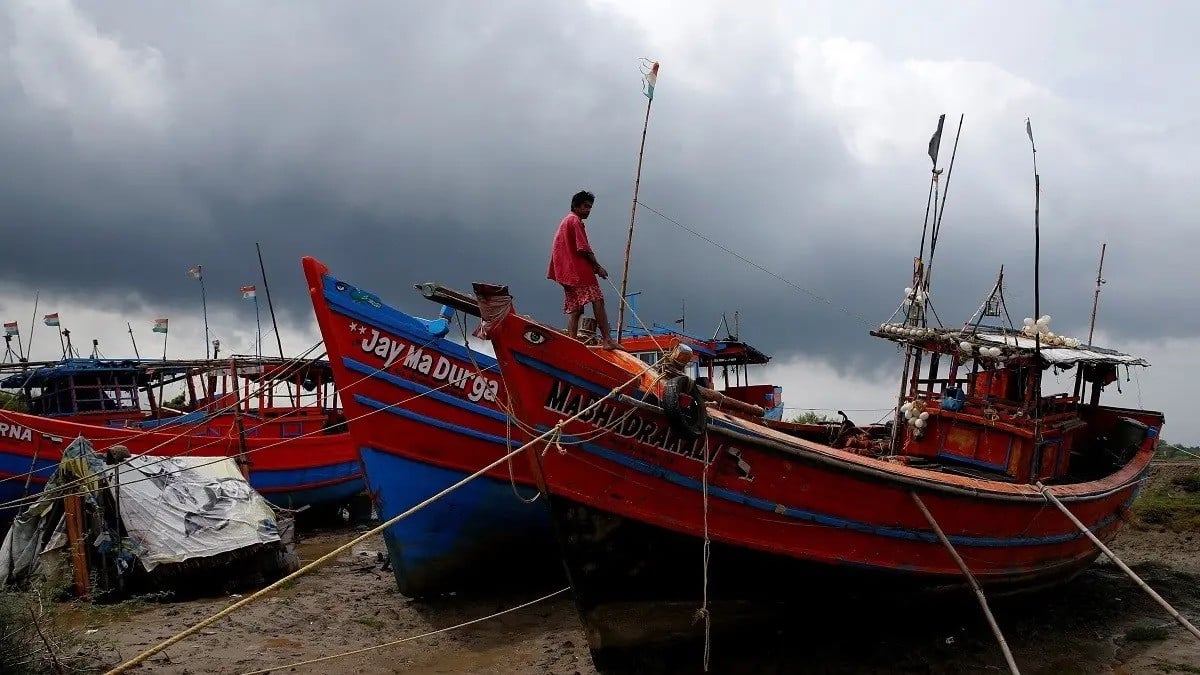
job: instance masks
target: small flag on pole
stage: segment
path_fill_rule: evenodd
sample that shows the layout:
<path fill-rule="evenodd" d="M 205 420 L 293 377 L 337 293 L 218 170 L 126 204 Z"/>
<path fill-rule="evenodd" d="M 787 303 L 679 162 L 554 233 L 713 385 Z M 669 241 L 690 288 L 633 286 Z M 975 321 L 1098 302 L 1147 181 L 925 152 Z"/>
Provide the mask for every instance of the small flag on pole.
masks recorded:
<path fill-rule="evenodd" d="M 242 299 L 254 299 L 256 296 L 256 287 L 253 285 L 244 285 L 246 286 L 241 286 L 240 290 L 242 294 Z"/>
<path fill-rule="evenodd" d="M 11 336 L 19 334 L 18 322 L 14 321 L 12 322 L 7 322 L 4 324 L 5 336 Z"/>
<path fill-rule="evenodd" d="M 164 334 L 168 332 L 168 318 L 159 318 L 155 319 L 152 331 L 158 333 L 164 333 Z"/>
<path fill-rule="evenodd" d="M 650 61 L 647 59 L 642 59 L 643 88 L 643 92 L 646 97 L 651 100 L 653 99 L 656 82 L 659 69 L 659 63 L 655 61 Z"/>
<path fill-rule="evenodd" d="M 188 275 L 199 280 L 202 276 L 202 265 L 192 266 L 188 271 Z"/>
<path fill-rule="evenodd" d="M 44 316 L 44 321 L 45 325 L 50 326 L 60 326 L 59 315 L 58 313 L 52 313 Z"/>

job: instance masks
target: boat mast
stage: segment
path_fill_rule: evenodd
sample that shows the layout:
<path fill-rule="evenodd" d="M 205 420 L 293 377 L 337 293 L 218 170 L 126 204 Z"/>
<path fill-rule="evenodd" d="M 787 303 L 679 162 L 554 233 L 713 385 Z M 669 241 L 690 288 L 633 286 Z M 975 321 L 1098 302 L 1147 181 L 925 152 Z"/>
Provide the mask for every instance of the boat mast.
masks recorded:
<path fill-rule="evenodd" d="M 619 342 L 623 333 L 629 264 L 637 209 L 640 180 L 650 113 L 659 66 L 659 62 L 650 62 L 643 60 L 647 70 L 643 72 L 643 88 L 647 101 L 644 124 L 639 151 L 631 211 L 631 215 L 624 258 L 617 326 L 617 341 Z M 612 336 L 605 336 L 606 341 Z"/>
<path fill-rule="evenodd" d="M 918 305 L 917 298 L 924 299 L 924 256 L 926 239 L 930 232 L 930 213 L 932 212 L 936 221 L 938 194 L 938 181 L 942 170 L 937 168 L 937 164 L 945 118 L 943 113 L 939 118 L 936 130 L 929 141 L 928 154 L 931 160 L 931 176 L 926 209 L 918 255 L 914 260 L 911 284 L 906 294 L 905 325 L 917 325 L 924 320 L 923 312 L 912 309 Z M 910 371 L 914 371 L 913 360 L 917 351 L 911 344 L 905 343 L 905 359 L 901 375 L 892 431 L 891 446 L 893 453 L 899 450 L 899 435 L 901 410 L 906 394 Z M 936 237 L 936 225 L 932 236 Z M 918 362 L 916 370 L 920 367 Z"/>
<path fill-rule="evenodd" d="M 1030 119 L 1027 117 L 1025 121 L 1026 130 L 1031 144 L 1035 193 L 1034 215 L 1035 235 L 1034 264 L 1034 313 L 1035 321 L 1041 317 L 1040 308 L 1040 176 L 1037 169 L 1036 158 L 1036 145 L 1032 131 Z M 1042 442 L 1041 431 L 1041 379 L 1042 375 L 1040 353 L 1041 333 L 1034 334 L 1035 359 L 1034 366 L 1037 370 L 1034 379 L 1034 449 L 1035 457 L 1039 455 Z"/>
<path fill-rule="evenodd" d="M 1096 285 L 1091 316 L 1088 341 L 1089 346 L 1092 344 L 1099 297 L 1101 289 L 1101 285 L 1105 283 L 1102 275 L 1106 246 L 1106 241 L 1102 247 L 1096 281 Z"/>

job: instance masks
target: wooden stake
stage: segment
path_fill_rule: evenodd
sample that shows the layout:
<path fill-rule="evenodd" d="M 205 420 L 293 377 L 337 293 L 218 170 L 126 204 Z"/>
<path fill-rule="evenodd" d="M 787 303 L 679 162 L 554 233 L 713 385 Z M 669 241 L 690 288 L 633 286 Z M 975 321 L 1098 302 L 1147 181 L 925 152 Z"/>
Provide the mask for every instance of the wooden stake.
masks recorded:
<path fill-rule="evenodd" d="M 977 581 L 920 498 L 915 492 L 910 492 L 910 496 L 934 531 L 941 542 L 946 548 L 972 587 L 990 626 L 999 644 L 1011 672 L 1020 675 L 1011 652 L 996 621 L 990 610 L 982 590 Z"/>
<path fill-rule="evenodd" d="M 1065 515 L 1106 555 L 1124 572 L 1133 580 L 1177 621 L 1196 637 L 1200 640 L 1200 631 L 1168 603 L 1146 583 L 1141 579 L 1106 546 L 1054 496 L 1050 492 L 1048 488 L 1039 481 L 1034 484 L 1041 490 L 1043 496 L 1054 505 Z"/>
<path fill-rule="evenodd" d="M 77 596 L 83 598 L 89 596 L 89 575 L 85 547 L 85 535 L 83 531 L 82 499 L 78 494 L 71 494 L 64 497 L 64 514 L 72 563 L 74 582 L 74 589 Z"/>

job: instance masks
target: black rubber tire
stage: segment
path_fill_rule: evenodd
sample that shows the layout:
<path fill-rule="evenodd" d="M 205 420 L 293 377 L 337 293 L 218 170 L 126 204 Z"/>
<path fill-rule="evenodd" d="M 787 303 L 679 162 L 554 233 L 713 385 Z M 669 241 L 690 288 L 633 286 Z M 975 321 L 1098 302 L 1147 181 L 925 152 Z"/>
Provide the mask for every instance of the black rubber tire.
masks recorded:
<path fill-rule="evenodd" d="M 681 375 L 667 381 L 663 386 L 662 407 L 665 415 L 674 431 L 687 438 L 697 438 L 703 434 L 707 425 L 707 411 L 695 382 L 689 376 Z M 692 404 L 685 408 L 679 403 L 682 395 L 691 396 Z"/>

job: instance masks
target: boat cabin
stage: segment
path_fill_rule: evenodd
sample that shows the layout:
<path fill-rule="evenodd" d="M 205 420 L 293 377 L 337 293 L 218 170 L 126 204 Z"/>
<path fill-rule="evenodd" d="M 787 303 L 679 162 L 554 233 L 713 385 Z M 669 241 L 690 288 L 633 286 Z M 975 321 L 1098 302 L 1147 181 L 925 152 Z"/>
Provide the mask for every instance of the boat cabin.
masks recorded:
<path fill-rule="evenodd" d="M 1107 475 L 1128 461 L 1163 422 L 1159 413 L 1101 406 L 1098 401 L 1103 388 L 1117 379 L 1118 368 L 1149 365 L 1144 359 L 1072 340 L 1041 335 L 1035 331 L 976 325 L 965 328 L 932 328 L 901 324 L 884 324 L 871 334 L 904 345 L 911 368 L 902 387 L 902 400 L 889 451 L 908 464 L 934 463 L 947 470 L 988 479 L 1025 483 L 1082 481 Z M 1073 392 L 1043 395 L 1043 378 L 1052 371 L 1076 373 Z"/>
<path fill-rule="evenodd" d="M 10 390 L 26 412 L 40 416 L 61 418 L 68 417 L 80 422 L 105 426 L 124 427 L 142 420 L 147 415 L 141 404 L 140 392 L 154 386 L 161 377 L 175 377 L 187 372 L 187 367 L 155 362 L 157 370 L 148 370 L 143 360 L 125 359 L 72 358 L 41 364 L 26 364 L 8 369 L 0 382 L 0 389 Z"/>

